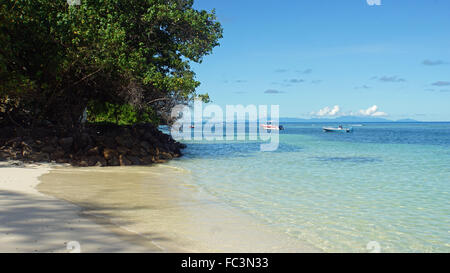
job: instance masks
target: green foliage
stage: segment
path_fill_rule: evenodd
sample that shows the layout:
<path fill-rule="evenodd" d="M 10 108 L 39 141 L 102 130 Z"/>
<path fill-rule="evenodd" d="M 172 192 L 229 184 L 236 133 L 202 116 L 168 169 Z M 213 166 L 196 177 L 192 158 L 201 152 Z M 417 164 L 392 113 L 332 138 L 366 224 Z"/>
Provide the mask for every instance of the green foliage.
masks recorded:
<path fill-rule="evenodd" d="M 89 102 L 94 101 L 107 106 L 91 112 L 107 117 L 112 108 L 120 108 L 123 113 L 127 113 L 120 122 L 128 123 L 139 122 L 133 115 L 143 114 L 160 116 L 172 106 L 179 103 L 188 103 L 198 96 L 209 101 L 209 96 L 196 94 L 196 89 L 200 83 L 195 80 L 195 73 L 191 70 L 190 62 L 201 62 L 204 56 L 210 54 L 222 36 L 222 30 L 213 12 L 192 9 L 193 0 L 81 0 L 81 5 L 69 6 L 65 0 L 22 0 L 8 1 L 2 0 L 0 4 L 0 39 L 2 46 L 0 50 L 0 98 L 16 101 L 22 114 L 32 119 L 44 119 L 64 124 L 74 125 Z"/>
<path fill-rule="evenodd" d="M 87 113 L 87 121 L 95 123 L 114 123 L 120 125 L 129 125 L 141 123 L 153 123 L 158 124 L 160 123 L 159 119 L 154 111 L 150 107 L 144 111 L 136 111 L 132 106 L 128 104 L 122 105 L 117 105 L 106 102 L 104 103 L 92 102 L 88 104 Z"/>

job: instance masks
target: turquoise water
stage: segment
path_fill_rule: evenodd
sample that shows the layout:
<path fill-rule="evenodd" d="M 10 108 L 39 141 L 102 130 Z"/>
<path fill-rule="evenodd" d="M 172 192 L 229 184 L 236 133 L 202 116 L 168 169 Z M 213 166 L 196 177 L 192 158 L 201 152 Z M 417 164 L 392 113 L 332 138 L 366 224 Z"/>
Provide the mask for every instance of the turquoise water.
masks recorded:
<path fill-rule="evenodd" d="M 361 127 L 354 127 L 354 132 L 349 134 L 323 133 L 321 129 L 325 124 L 290 123 L 284 125 L 287 130 L 281 131 L 279 149 L 273 152 L 260 152 L 258 141 L 184 141 L 188 146 L 184 152 L 185 156 L 168 164 L 190 170 L 198 186 L 228 204 L 264 222 L 269 226 L 309 243 L 327 252 L 367 252 L 366 245 L 372 241 L 378 242 L 382 252 L 450 252 L 450 123 L 401 123 L 365 124 Z"/>

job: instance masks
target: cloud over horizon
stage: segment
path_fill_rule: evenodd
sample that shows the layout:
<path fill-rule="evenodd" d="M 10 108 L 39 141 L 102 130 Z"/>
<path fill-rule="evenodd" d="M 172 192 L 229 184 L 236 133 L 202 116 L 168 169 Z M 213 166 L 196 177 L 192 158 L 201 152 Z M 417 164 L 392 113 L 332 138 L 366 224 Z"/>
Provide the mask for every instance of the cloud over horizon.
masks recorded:
<path fill-rule="evenodd" d="M 305 81 L 302 79 L 289 79 L 291 80 L 287 80 L 291 83 L 301 83 Z"/>
<path fill-rule="evenodd" d="M 276 94 L 285 93 L 282 91 L 273 89 L 269 89 L 263 92 L 266 94 Z"/>
<path fill-rule="evenodd" d="M 338 104 L 332 107 L 332 108 L 327 106 L 323 108 L 316 112 L 312 112 L 311 115 L 319 117 L 328 117 L 349 116 L 355 116 L 376 117 L 381 117 L 388 116 L 387 112 L 378 111 L 378 106 L 374 105 L 366 109 L 362 109 L 355 113 L 353 112 L 346 112 L 348 113 L 341 112 L 341 108 Z"/>
<path fill-rule="evenodd" d="M 434 86 L 450 86 L 450 82 L 448 81 L 438 81 L 431 84 Z"/>
<path fill-rule="evenodd" d="M 364 110 L 360 110 L 359 113 L 362 116 L 369 116 L 376 117 L 387 116 L 388 114 L 384 112 L 378 111 L 378 106 L 376 105 L 374 105 Z"/>
<path fill-rule="evenodd" d="M 313 112 L 312 114 L 320 117 L 327 116 L 337 116 L 340 111 L 340 109 L 339 105 L 336 105 L 332 108 L 331 108 L 327 106 L 321 109 L 317 112 Z"/>
<path fill-rule="evenodd" d="M 308 69 L 303 70 L 299 71 L 296 71 L 302 74 L 308 74 L 312 73 L 312 69 L 310 68 Z"/>
<path fill-rule="evenodd" d="M 397 76 L 383 76 L 381 77 L 373 77 L 373 79 L 378 79 L 378 81 L 385 82 L 405 82 L 406 80 L 402 78 L 400 78 Z"/>
<path fill-rule="evenodd" d="M 360 86 L 356 86 L 355 89 L 370 89 L 371 87 L 367 85 L 364 85 Z"/>
<path fill-rule="evenodd" d="M 440 60 L 435 60 L 435 61 L 426 59 L 421 63 L 424 65 L 431 66 L 435 66 L 439 65 L 448 64 L 444 61 Z"/>

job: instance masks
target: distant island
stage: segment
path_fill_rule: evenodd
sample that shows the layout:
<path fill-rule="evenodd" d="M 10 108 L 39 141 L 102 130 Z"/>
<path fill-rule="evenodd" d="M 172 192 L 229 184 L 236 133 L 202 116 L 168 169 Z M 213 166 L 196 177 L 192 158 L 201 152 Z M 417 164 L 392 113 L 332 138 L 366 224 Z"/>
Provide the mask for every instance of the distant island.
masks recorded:
<path fill-rule="evenodd" d="M 385 118 L 373 117 L 349 116 L 340 116 L 342 117 L 332 118 L 309 118 L 311 119 L 298 118 L 282 117 L 280 118 L 280 122 L 309 122 L 307 123 L 314 122 L 321 123 L 338 122 L 342 122 L 344 123 L 353 122 L 353 123 L 360 122 L 402 122 L 406 123 L 411 122 L 421 122 L 413 119 L 390 120 Z"/>

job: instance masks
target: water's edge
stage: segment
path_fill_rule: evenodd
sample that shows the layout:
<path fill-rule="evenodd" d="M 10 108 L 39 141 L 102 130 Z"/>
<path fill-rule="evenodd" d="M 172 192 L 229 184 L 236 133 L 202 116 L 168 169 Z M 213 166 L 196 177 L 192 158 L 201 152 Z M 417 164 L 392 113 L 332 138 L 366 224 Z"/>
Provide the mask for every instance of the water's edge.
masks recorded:
<path fill-rule="evenodd" d="M 119 234 L 134 234 L 138 237 L 148 240 L 166 252 L 319 252 L 320 250 L 306 243 L 276 231 L 255 219 L 222 202 L 205 192 L 193 182 L 189 172 L 180 168 L 159 165 L 150 167 L 72 168 L 74 167 L 56 168 L 40 178 L 41 183 L 36 187 L 39 191 L 74 204 L 82 208 L 82 216 L 90 218 Z"/>

